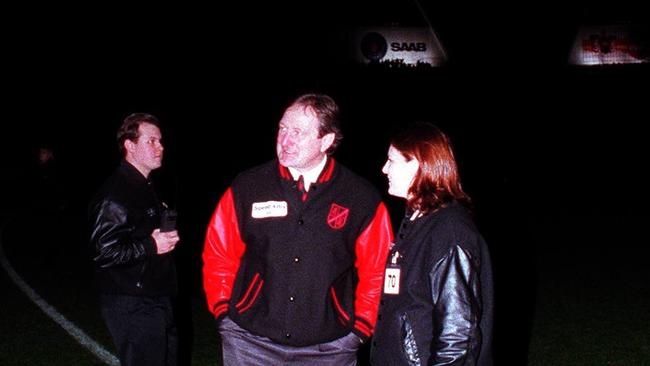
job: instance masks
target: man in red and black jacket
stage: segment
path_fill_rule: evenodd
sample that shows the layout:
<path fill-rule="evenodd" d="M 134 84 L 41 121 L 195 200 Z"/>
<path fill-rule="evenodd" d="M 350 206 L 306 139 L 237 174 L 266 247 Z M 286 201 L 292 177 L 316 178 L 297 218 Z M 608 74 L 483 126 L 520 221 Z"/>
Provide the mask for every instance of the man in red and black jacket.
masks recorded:
<path fill-rule="evenodd" d="M 219 323 L 225 365 L 294 364 L 327 365 L 355 365 L 358 346 L 370 337 L 374 329 L 383 278 L 383 271 L 392 236 L 389 215 L 378 193 L 367 181 L 353 173 L 330 157 L 341 140 L 338 117 L 338 106 L 329 96 L 308 94 L 297 98 L 286 110 L 279 124 L 277 139 L 277 159 L 240 174 L 222 196 L 208 226 L 203 255 L 204 286 L 209 308 Z"/>

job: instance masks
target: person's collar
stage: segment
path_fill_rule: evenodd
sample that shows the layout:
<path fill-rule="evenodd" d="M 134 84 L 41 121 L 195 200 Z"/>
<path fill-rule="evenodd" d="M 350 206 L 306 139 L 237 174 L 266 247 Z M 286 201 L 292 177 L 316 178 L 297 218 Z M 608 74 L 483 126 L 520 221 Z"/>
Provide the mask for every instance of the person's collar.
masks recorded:
<path fill-rule="evenodd" d="M 323 157 L 321 162 L 313 168 L 301 174 L 299 171 L 294 168 L 288 167 L 289 170 L 294 180 L 298 180 L 302 174 L 305 186 L 305 190 L 308 190 L 310 185 L 315 182 L 316 182 L 321 172 L 325 166 L 328 160 L 327 155 Z"/>
<path fill-rule="evenodd" d="M 147 182 L 150 180 L 149 177 L 145 177 L 134 165 L 125 159 L 122 159 L 120 163 L 120 167 L 127 175 L 133 179 L 140 181 Z"/>
<path fill-rule="evenodd" d="M 130 159 L 127 155 L 124 159 L 127 163 L 137 170 L 141 175 L 145 177 L 147 180 L 152 170 L 148 170 L 143 166 L 139 164 L 136 164 L 136 160 L 135 162 L 131 157 Z"/>

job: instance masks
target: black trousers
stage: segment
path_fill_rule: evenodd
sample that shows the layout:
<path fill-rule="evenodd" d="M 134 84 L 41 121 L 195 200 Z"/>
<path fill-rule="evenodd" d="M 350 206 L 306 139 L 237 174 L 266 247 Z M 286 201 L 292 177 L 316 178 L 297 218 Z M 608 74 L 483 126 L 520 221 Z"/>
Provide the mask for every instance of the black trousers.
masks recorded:
<path fill-rule="evenodd" d="M 170 297 L 143 297 L 120 295 L 101 295 L 100 301 L 101 305 L 101 312 L 117 350 L 121 366 L 177 366 L 178 360 L 178 339 L 172 301 Z"/>

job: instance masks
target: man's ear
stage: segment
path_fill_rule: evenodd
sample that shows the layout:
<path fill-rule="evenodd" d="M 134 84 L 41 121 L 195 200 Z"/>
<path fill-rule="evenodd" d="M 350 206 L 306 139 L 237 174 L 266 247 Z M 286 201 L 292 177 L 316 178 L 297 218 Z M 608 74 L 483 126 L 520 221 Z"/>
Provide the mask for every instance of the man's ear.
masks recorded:
<path fill-rule="evenodd" d="M 327 134 L 321 138 L 322 142 L 321 143 L 321 152 L 324 152 L 328 150 L 333 143 L 335 139 L 335 133 L 332 132 Z"/>
<path fill-rule="evenodd" d="M 135 151 L 135 143 L 132 141 L 128 139 L 127 138 L 124 142 L 124 146 L 126 151 L 131 153 Z"/>

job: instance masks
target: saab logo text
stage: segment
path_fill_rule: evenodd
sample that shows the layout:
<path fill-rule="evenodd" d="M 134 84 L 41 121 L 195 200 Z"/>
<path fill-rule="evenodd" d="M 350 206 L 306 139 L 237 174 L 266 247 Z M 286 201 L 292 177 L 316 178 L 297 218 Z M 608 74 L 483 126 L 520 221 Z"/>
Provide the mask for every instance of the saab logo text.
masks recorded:
<path fill-rule="evenodd" d="M 420 42 L 392 42 L 390 45 L 393 52 L 409 51 L 414 52 L 424 52 L 427 50 L 426 43 Z"/>

